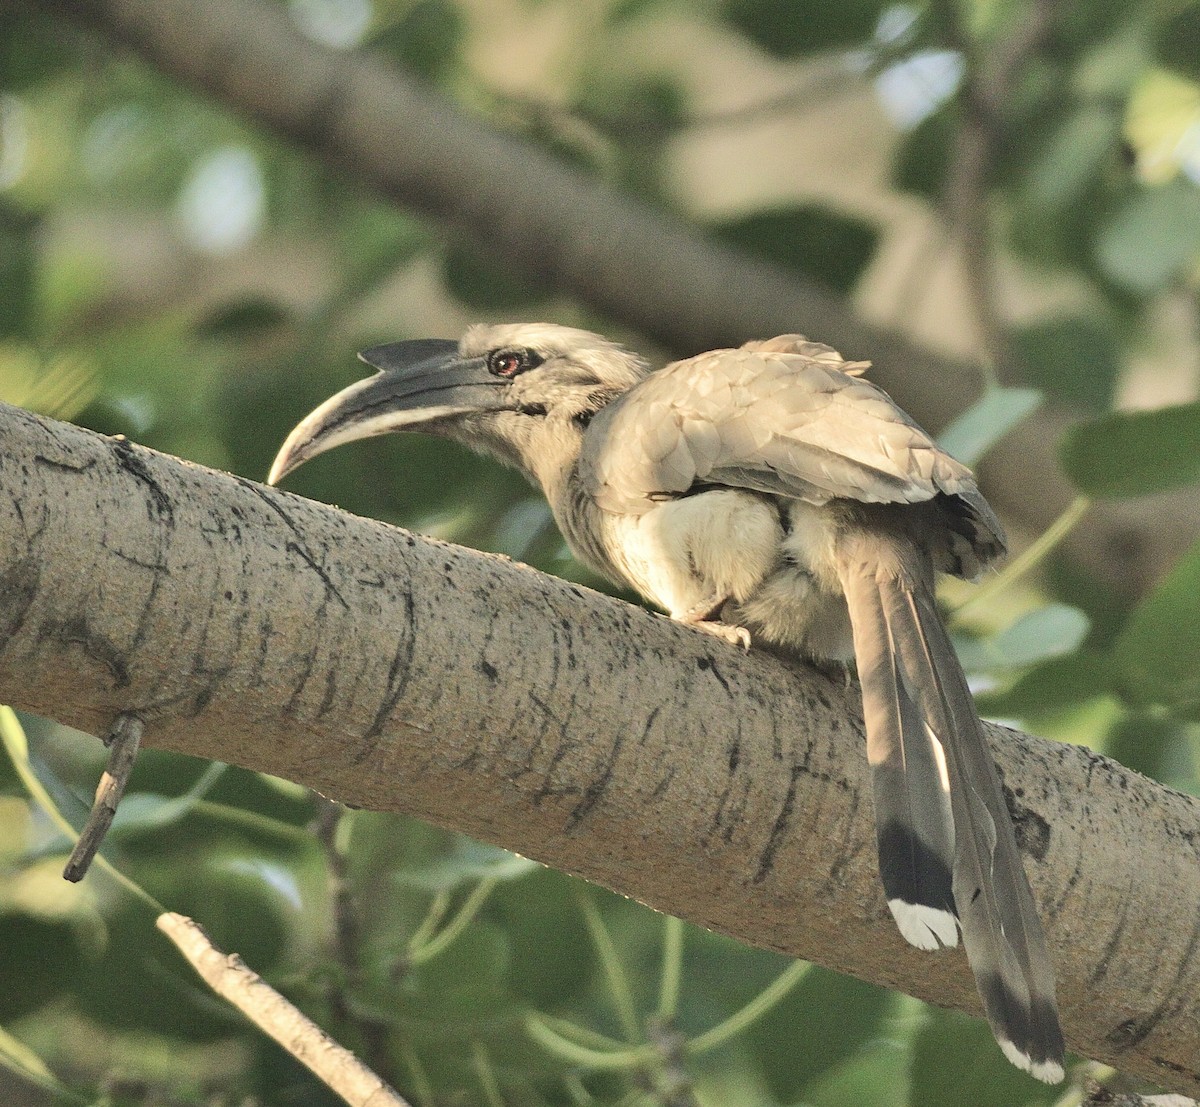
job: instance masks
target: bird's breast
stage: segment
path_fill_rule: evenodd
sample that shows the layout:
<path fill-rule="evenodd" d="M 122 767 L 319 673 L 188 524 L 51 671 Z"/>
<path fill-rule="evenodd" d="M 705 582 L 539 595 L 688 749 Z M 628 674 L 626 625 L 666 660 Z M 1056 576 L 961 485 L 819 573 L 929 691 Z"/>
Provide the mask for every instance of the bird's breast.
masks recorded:
<path fill-rule="evenodd" d="M 605 542 L 620 570 L 640 593 L 677 617 L 711 601 L 744 598 L 752 594 L 778 563 L 783 531 L 778 511 L 764 496 L 732 489 L 719 489 L 683 498 L 663 500 L 641 515 L 602 513 Z"/>

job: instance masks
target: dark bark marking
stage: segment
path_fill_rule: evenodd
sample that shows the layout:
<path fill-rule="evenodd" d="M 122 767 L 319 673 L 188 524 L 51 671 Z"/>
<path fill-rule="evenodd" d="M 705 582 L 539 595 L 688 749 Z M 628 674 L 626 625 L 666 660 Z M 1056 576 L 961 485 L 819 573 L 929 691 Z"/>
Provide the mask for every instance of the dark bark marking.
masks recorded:
<path fill-rule="evenodd" d="M 326 590 L 327 598 L 330 594 L 340 603 L 345 610 L 350 610 L 349 605 L 342 595 L 325 569 L 297 542 L 289 540 L 286 544 L 285 549 L 290 552 L 296 553 L 309 566 L 322 582 Z"/>
<path fill-rule="evenodd" d="M 326 673 L 326 688 L 317 712 L 317 717 L 322 718 L 328 714 L 332 707 L 335 700 L 338 688 L 337 684 L 338 670 L 337 666 L 330 665 Z"/>
<path fill-rule="evenodd" d="M 78 616 L 60 623 L 46 623 L 39 634 L 41 640 L 52 640 L 79 645 L 85 655 L 108 670 L 113 678 L 115 688 L 129 687 L 131 680 L 125 656 L 110 639 L 93 630 L 84 616 Z"/>
<path fill-rule="evenodd" d="M 84 473 L 94 468 L 97 462 L 97 458 L 92 458 L 81 464 L 74 463 L 38 454 L 34 456 L 33 460 L 36 465 L 77 474 Z"/>
<path fill-rule="evenodd" d="M 760 856 L 758 868 L 751 882 L 757 884 L 763 882 L 772 870 L 776 854 L 792 817 L 799 778 L 806 772 L 806 766 L 797 764 L 792 767 L 788 786 L 782 805 L 769 834 L 767 842 Z"/>
<path fill-rule="evenodd" d="M 651 794 L 651 799 L 659 799 L 664 795 L 674 778 L 677 772 L 677 768 L 672 765 L 655 786 Z"/>
<path fill-rule="evenodd" d="M 23 625 L 37 595 L 40 582 L 41 563 L 38 558 L 29 553 L 0 574 L 0 649 L 4 649 Z"/>
<path fill-rule="evenodd" d="M 1187 971 L 1193 964 L 1200 945 L 1200 917 L 1195 917 L 1188 944 L 1172 982 L 1162 999 L 1152 1010 L 1142 1017 L 1128 1019 L 1112 1030 L 1106 1037 L 1108 1044 L 1120 1052 L 1139 1044 L 1147 1038 L 1163 1020 L 1172 1017 L 1190 1000 L 1194 992 L 1194 984 L 1188 979 L 1192 975 Z"/>
<path fill-rule="evenodd" d="M 122 437 L 117 437 L 110 440 L 113 453 L 119 467 L 148 488 L 153 505 L 153 510 L 148 509 L 148 517 L 153 521 L 156 513 L 170 525 L 174 524 L 174 508 L 170 497 L 157 481 L 146 462 L 132 443 Z"/>
<path fill-rule="evenodd" d="M 288 540 L 284 550 L 297 554 L 313 571 L 322 582 L 326 591 L 326 599 L 331 595 L 336 598 L 345 610 L 349 610 L 349 605 L 339 591 L 326 570 L 307 549 L 304 543 L 304 536 L 285 510 L 275 500 L 271 495 L 254 483 L 243 478 L 236 478 L 238 482 L 251 492 L 282 520 L 294 536 L 295 541 Z"/>
<path fill-rule="evenodd" d="M 1020 798 L 1012 789 L 1002 782 L 1002 790 L 1014 829 L 1018 847 L 1022 852 L 1030 855 L 1039 861 L 1045 860 L 1051 843 L 1051 828 L 1047 819 L 1039 813 L 1021 803 Z"/>
<path fill-rule="evenodd" d="M 625 743 L 625 735 L 622 731 L 616 738 L 609 750 L 599 775 L 583 788 L 581 797 L 567 819 L 565 828 L 568 833 L 574 831 L 582 820 L 590 813 L 606 791 L 612 779 L 617 761 Z M 647 718 L 639 743 L 644 742 L 658 715 L 660 709 L 656 707 Z"/>
<path fill-rule="evenodd" d="M 387 680 L 387 689 L 373 720 L 361 738 L 359 749 L 351 758 L 352 765 L 361 764 L 374 750 L 377 739 L 396 705 L 404 694 L 410 679 L 416 644 L 415 605 L 410 592 L 404 592 L 405 626 L 401 628 L 402 637 L 390 664 Z"/>
<path fill-rule="evenodd" d="M 1122 940 L 1134 904 L 1132 897 L 1132 879 L 1127 894 L 1122 900 L 1120 911 L 1114 928 L 1098 958 L 1095 967 L 1088 977 L 1088 985 L 1095 986 L 1105 979 L 1108 973 L 1110 960 Z"/>

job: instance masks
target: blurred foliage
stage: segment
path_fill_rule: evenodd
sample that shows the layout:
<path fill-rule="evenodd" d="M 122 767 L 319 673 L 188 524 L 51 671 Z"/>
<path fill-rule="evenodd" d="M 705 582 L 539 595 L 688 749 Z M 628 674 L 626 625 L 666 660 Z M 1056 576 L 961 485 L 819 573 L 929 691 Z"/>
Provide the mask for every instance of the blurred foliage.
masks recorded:
<path fill-rule="evenodd" d="M 858 91 L 864 132 L 894 118 L 887 204 L 861 205 L 857 190 L 759 199 L 702 220 L 712 237 L 857 297 L 888 242 L 878 211 L 911 204 L 948 226 L 966 127 L 983 127 L 988 164 L 976 187 L 990 237 L 979 253 L 1034 295 L 1005 321 L 1000 378 L 945 434 L 972 462 L 1039 403 L 1057 403 L 1087 416 L 1062 445 L 1063 461 L 1082 496 L 1131 498 L 1198 481 L 1200 423 L 1195 402 L 1130 412 L 1132 366 L 1162 357 L 1169 319 L 1184 318 L 1194 367 L 1200 226 L 1200 5 L 1041 5 L 1020 0 L 916 6 L 822 0 L 593 0 L 292 0 L 288 7 L 307 34 L 340 48 L 366 47 L 575 166 L 647 201 L 679 209 L 676 145 L 718 124 L 732 134 Z M 146 893 L 199 921 L 422 1107 L 692 1103 L 726 1107 L 1053 1103 L 1056 1095 L 1006 1066 L 984 1025 L 694 929 L 510 855 L 404 818 L 340 811 L 282 781 L 146 752 L 104 854 Z M 0 10 L 0 398 L 257 479 L 297 418 L 362 372 L 351 352 L 381 340 L 455 331 L 469 315 L 538 315 L 609 330 L 590 307 L 370 196 L 295 150 L 90 37 L 12 6 Z M 57 878 L 68 842 L 5 762 L 0 768 L 1 1094 L 20 1102 L 324 1104 L 333 1100 L 304 1070 L 206 991 L 156 931 L 145 901 L 97 870 L 80 889 Z M 1195 791 L 1200 715 L 1200 545 L 1134 599 L 1085 578 L 1046 541 L 1034 547 L 1039 579 L 1007 571 L 961 608 L 954 627 L 968 668 L 988 687 L 982 706 L 1065 741 L 1084 741 L 1180 788 Z M 332 452 L 288 480 L 292 490 L 583 579 L 541 504 L 517 477 L 443 443 L 405 436 Z M 673 57 L 675 19 L 778 77 L 818 72 L 817 93 L 714 120 Z M 98 742 L 29 718 L 27 768 L 76 827 L 103 764 Z M 998 73 L 1007 45 L 1040 11 L 1046 27 Z"/>

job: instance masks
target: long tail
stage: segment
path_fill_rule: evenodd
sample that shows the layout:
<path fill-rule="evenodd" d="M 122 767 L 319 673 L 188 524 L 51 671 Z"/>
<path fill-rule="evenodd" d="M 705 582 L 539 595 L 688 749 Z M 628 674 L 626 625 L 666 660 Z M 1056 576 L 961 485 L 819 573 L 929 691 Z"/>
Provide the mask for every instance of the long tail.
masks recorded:
<path fill-rule="evenodd" d="M 1053 1084 L 1063 1079 L 1063 1040 L 1056 1007 L 1054 973 L 996 770 L 966 680 L 936 608 L 926 556 L 903 540 L 864 534 L 846 547 L 840 570 L 853 626 L 873 779 L 880 867 L 889 906 L 905 939 L 922 949 L 957 944 L 956 918 L 989 1023 L 1008 1060 L 1040 1079 Z"/>

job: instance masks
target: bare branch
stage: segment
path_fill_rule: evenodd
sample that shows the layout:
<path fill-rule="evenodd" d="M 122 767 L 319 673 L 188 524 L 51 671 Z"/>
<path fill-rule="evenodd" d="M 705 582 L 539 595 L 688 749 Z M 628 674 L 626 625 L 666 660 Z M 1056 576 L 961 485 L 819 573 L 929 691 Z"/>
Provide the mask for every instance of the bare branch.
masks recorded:
<path fill-rule="evenodd" d="M 199 924 L 189 917 L 166 911 L 157 917 L 156 925 L 176 946 L 206 983 L 308 1068 L 331 1089 L 353 1107 L 409 1107 L 408 1103 L 351 1053 L 327 1036 L 321 1029 L 247 966 L 237 954 L 226 954 L 214 946 Z"/>
<path fill-rule="evenodd" d="M 817 285 L 719 245 L 678 220 L 552 159 L 544 150 L 491 127 L 374 57 L 337 51 L 306 39 L 290 21 L 285 7 L 260 0 L 9 0 L 13 4 L 85 24 L 113 42 L 124 44 L 174 78 L 202 90 L 276 133 L 292 138 L 351 180 L 439 222 L 449 233 L 685 354 L 798 329 L 838 347 L 849 357 L 874 360 L 873 377 L 928 426 L 937 430 L 977 398 L 979 371 L 916 345 L 900 334 L 872 325 L 856 315 L 850 303 Z M 1067 546 L 1094 577 L 1128 594 L 1143 593 L 1190 545 L 1200 527 L 1200 499 L 1187 493 L 1100 506 Z M 1057 446 L 1068 419 L 1043 412 L 1007 438 L 985 468 L 991 502 L 1033 534 L 1057 517 L 1075 495 L 1057 461 Z M 1005 54 L 997 66 L 1002 79 L 1014 63 Z"/>
<path fill-rule="evenodd" d="M 63 878 L 71 882 L 79 882 L 85 876 L 111 825 L 135 763 L 141 740 L 142 722 L 135 714 L 122 713 L 103 740 L 110 750 L 108 763 L 97 788 L 93 807 L 64 869 Z"/>
<path fill-rule="evenodd" d="M 978 1011 L 975 989 L 962 956 L 921 954 L 898 938 L 879 889 L 859 704 L 853 689 L 753 650 L 747 654 L 667 620 L 507 561 L 436 542 L 12 408 L 0 407 L 0 686 L 13 705 L 95 732 L 126 708 L 144 719 L 146 744 L 280 774 L 361 807 L 406 812 L 505 846 L 716 930 L 962 1010 Z M 1090 752 L 990 727 L 990 735 L 1059 973 L 1059 993 L 1069 1044 L 1079 1052 L 1191 1096 L 1200 1091 L 1200 804 Z"/>

